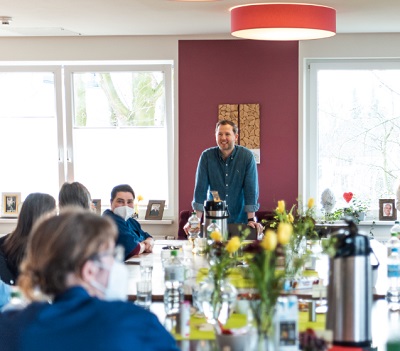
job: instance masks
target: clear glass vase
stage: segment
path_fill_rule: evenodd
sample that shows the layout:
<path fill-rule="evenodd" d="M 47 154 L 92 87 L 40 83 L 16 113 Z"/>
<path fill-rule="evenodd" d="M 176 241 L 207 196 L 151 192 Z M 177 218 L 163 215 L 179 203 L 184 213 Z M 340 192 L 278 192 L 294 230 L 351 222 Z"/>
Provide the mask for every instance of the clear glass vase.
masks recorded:
<path fill-rule="evenodd" d="M 253 344 L 252 351 L 275 351 L 275 346 L 273 341 L 273 337 L 271 337 L 272 333 L 268 333 L 268 334 L 261 332 L 262 333 L 257 332 L 254 339 L 255 339 Z"/>
<path fill-rule="evenodd" d="M 269 306 L 265 303 L 263 303 L 259 300 L 253 300 L 250 304 L 254 319 L 254 326 L 252 338 L 248 348 L 252 351 L 274 351 L 274 322 L 276 310 L 276 306 Z"/>
<path fill-rule="evenodd" d="M 218 322 L 224 325 L 233 311 L 236 302 L 237 294 L 236 288 L 225 279 L 219 279 L 208 278 L 206 282 L 202 285 L 198 294 L 198 299 L 202 305 L 203 311 L 208 323 L 215 324 Z"/>

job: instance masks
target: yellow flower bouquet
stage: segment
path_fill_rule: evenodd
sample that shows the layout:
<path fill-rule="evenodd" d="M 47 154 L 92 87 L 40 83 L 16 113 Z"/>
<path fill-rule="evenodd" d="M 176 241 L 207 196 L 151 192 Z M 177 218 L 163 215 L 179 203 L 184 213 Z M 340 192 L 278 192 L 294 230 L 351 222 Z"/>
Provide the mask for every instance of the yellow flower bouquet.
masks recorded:
<path fill-rule="evenodd" d="M 219 232 L 213 232 L 210 236 L 210 240 L 207 250 L 208 260 L 210 267 L 208 273 L 208 279 L 201 286 L 199 298 L 202 303 L 203 311 L 209 323 L 224 325 L 232 312 L 236 301 L 237 293 L 236 289 L 227 279 L 230 270 L 236 266 L 238 260 L 237 253 L 241 245 L 244 235 L 240 237 L 232 237 L 229 241 L 225 242 Z"/>
<path fill-rule="evenodd" d="M 319 239 L 317 232 L 315 230 L 315 206 L 314 199 L 310 198 L 307 203 L 307 206 L 305 210 L 301 201 L 299 201 L 297 207 L 296 205 L 292 206 L 289 212 L 286 209 L 284 201 L 278 201 L 278 206 L 275 212 L 276 212 L 275 220 L 271 225 L 271 227 L 277 230 L 278 235 L 283 236 L 281 240 L 286 245 L 284 257 L 285 257 L 285 274 L 289 277 L 295 277 L 301 274 L 302 269 L 304 266 L 310 255 L 310 251 L 307 247 L 307 241 Z M 288 236 L 289 227 L 290 225 L 293 235 Z"/>

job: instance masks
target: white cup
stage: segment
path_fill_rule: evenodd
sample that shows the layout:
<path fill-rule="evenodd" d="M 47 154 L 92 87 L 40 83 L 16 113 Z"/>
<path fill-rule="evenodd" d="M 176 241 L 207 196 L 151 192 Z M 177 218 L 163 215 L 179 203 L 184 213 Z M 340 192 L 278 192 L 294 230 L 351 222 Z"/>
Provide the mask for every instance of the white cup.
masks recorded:
<path fill-rule="evenodd" d="M 136 300 L 135 304 L 139 306 L 148 310 L 149 310 L 152 302 L 152 288 L 151 281 L 140 281 L 136 283 L 137 294 L 136 292 Z"/>

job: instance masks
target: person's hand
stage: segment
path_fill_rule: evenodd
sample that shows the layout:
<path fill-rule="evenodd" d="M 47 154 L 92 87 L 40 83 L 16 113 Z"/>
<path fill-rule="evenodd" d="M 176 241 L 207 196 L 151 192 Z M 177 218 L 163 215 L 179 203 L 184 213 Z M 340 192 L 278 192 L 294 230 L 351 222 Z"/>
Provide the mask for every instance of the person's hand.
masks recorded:
<path fill-rule="evenodd" d="M 141 254 L 145 251 L 146 247 L 144 242 L 139 242 L 140 250 L 139 249 L 139 254 Z"/>
<path fill-rule="evenodd" d="M 248 221 L 248 226 L 249 226 L 256 229 L 257 231 L 257 237 L 258 239 L 263 236 L 264 226 L 260 223 L 254 221 L 250 221 L 249 223 Z"/>
<path fill-rule="evenodd" d="M 190 223 L 188 222 L 184 225 L 183 229 L 187 236 L 189 235 L 188 229 L 189 231 Z"/>
<path fill-rule="evenodd" d="M 145 245 L 145 249 L 144 252 L 150 253 L 150 251 L 151 253 L 154 245 L 154 239 L 149 237 L 150 238 L 145 239 L 142 243 Z"/>

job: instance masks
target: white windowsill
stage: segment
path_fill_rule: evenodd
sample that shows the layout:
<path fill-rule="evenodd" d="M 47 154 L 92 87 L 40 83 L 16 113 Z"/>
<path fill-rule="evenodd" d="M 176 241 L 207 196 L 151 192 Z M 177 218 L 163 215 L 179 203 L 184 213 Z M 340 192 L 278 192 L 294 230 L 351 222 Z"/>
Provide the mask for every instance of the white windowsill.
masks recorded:
<path fill-rule="evenodd" d="M 17 218 L 0 218 L 0 225 L 1 223 L 5 224 L 8 224 L 17 223 Z"/>
<path fill-rule="evenodd" d="M 161 225 L 169 225 L 173 223 L 173 220 L 169 219 L 155 220 L 150 220 L 138 219 L 137 221 L 141 224 Z"/>
<path fill-rule="evenodd" d="M 148 220 L 140 219 L 137 221 L 141 224 L 162 225 L 169 225 L 173 223 L 173 221 L 172 219 L 152 220 Z M 0 224 L 12 224 L 17 223 L 17 218 L 0 218 Z"/>

